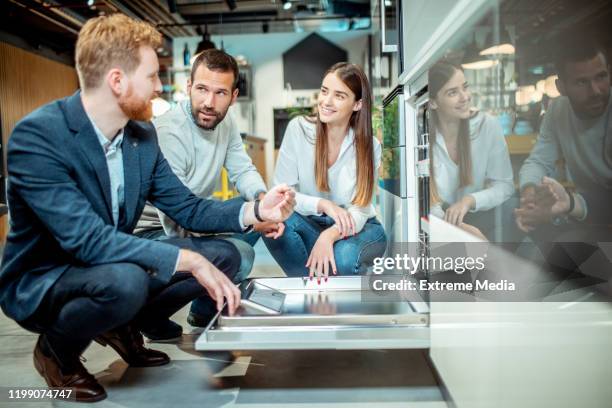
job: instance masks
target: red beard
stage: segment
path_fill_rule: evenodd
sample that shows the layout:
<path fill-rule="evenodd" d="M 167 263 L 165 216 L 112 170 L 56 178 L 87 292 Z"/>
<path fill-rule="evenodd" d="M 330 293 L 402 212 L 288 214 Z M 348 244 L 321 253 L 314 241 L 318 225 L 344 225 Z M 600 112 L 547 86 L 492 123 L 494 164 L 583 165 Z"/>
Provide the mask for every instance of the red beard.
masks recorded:
<path fill-rule="evenodd" d="M 133 94 L 133 88 L 130 86 L 126 95 L 120 98 L 118 102 L 121 109 L 130 120 L 143 121 L 149 121 L 153 118 L 152 105 L 150 100 L 141 99 Z"/>

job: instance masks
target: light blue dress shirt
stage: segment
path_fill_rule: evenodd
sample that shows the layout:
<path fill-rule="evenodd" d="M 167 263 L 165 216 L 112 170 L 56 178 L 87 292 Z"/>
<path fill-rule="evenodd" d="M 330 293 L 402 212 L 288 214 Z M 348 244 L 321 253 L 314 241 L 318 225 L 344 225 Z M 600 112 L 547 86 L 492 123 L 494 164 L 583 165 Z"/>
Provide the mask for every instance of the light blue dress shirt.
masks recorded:
<path fill-rule="evenodd" d="M 107 139 L 91 118 L 90 119 L 91 123 L 105 154 L 109 173 L 111 191 L 111 203 L 113 220 L 116 227 L 119 221 L 119 212 L 124 204 L 124 170 L 122 150 L 122 145 L 124 133 L 123 128 L 119 133 L 111 142 Z"/>

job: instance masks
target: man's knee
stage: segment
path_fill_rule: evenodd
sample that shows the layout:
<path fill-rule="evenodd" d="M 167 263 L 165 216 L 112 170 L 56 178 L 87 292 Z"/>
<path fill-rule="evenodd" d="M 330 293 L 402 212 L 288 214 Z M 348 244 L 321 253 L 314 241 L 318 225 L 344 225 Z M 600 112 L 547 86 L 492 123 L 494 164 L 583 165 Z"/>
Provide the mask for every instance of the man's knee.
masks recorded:
<path fill-rule="evenodd" d="M 235 245 L 228 241 L 220 239 L 216 239 L 207 243 L 213 247 L 215 255 L 213 259 L 211 260 L 218 269 L 231 279 L 237 274 L 241 264 L 241 254 Z"/>
<path fill-rule="evenodd" d="M 111 264 L 101 273 L 100 280 L 97 284 L 99 291 L 99 301 L 109 304 L 111 311 L 118 311 L 123 314 L 136 314 L 145 304 L 148 296 L 149 276 L 143 268 L 137 265 L 130 263 L 119 263 L 115 264 Z"/>
<path fill-rule="evenodd" d="M 252 246 L 248 243 L 240 239 L 234 238 L 225 239 L 236 247 L 239 253 L 240 257 L 240 262 L 238 270 L 236 274 L 233 279 L 234 283 L 239 283 L 248 278 L 254 264 L 255 252 Z"/>

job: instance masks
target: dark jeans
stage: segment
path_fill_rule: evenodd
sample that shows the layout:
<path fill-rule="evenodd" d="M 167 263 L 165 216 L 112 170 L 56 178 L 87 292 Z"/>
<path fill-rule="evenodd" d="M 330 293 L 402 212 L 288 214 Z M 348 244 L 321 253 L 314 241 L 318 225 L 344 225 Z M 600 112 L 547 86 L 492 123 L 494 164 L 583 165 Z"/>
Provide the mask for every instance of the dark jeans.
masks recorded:
<path fill-rule="evenodd" d="M 240 260 L 238 272 L 234 275 L 233 282 L 239 284 L 248 278 L 254 264 L 255 253 L 253 248 L 260 236 L 260 233 L 252 231 L 247 233 L 217 234 L 213 234 L 200 238 L 202 240 L 224 240 L 233 244 L 239 253 Z M 206 319 L 214 316 L 215 311 L 210 309 L 207 297 L 195 299 L 192 303 L 190 311 L 202 319 Z M 163 228 L 158 228 L 139 232 L 136 235 L 142 238 L 167 242 L 170 238 L 165 233 Z"/>
<path fill-rule="evenodd" d="M 327 216 L 304 216 L 295 212 L 285 222 L 285 233 L 276 240 L 263 237 L 264 242 L 272 255 L 287 275 L 292 277 L 308 276 L 309 272 L 305 265 L 312 249 L 321 232 L 334 224 L 333 219 Z M 365 274 L 368 266 L 372 264 L 375 257 L 382 256 L 386 249 L 386 237 L 383 227 L 374 216 L 368 220 L 361 231 L 356 235 L 337 241 L 334 245 L 334 255 L 338 274 L 345 275 Z"/>
<path fill-rule="evenodd" d="M 28 330 L 44 334 L 48 342 L 60 358 L 82 353 L 94 337 L 110 330 L 128 323 L 133 324 L 140 328 L 145 328 L 169 317 L 193 299 L 205 296 L 208 300 L 207 306 L 212 314 L 215 309 L 215 304 L 204 289 L 189 272 L 176 272 L 167 284 L 148 274 L 142 267 L 129 263 L 118 263 L 87 267 L 70 267 L 49 290 L 35 313 L 20 324 Z M 240 258 L 238 252 L 232 244 L 222 240 L 191 238 L 165 240 L 170 244 L 200 253 L 231 279 L 237 271 Z"/>

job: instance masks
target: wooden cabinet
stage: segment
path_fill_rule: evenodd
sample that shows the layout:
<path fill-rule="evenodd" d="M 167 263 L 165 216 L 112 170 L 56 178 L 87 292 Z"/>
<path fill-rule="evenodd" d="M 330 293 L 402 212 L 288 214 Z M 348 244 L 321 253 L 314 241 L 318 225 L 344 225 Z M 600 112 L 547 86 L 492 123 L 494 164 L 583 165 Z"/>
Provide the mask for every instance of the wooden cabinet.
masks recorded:
<path fill-rule="evenodd" d="M 0 141 L 3 163 L 0 163 L 0 169 L 6 169 L 6 151 L 4 147 L 8 144 L 8 139 L 16 123 L 35 109 L 55 99 L 71 95 L 78 87 L 78 81 L 76 72 L 74 68 L 41 56 L 6 43 L 0 42 Z M 2 176 L 6 176 L 6 170 L 0 170 L 0 225 L 0 246 L 4 243 L 8 230 L 4 191 L 5 183 Z"/>
<path fill-rule="evenodd" d="M 266 167 L 265 146 L 266 140 L 258 137 L 252 136 L 247 136 L 243 139 L 245 146 L 246 151 L 248 155 L 249 155 L 258 171 L 264 180 L 267 180 Z"/>

